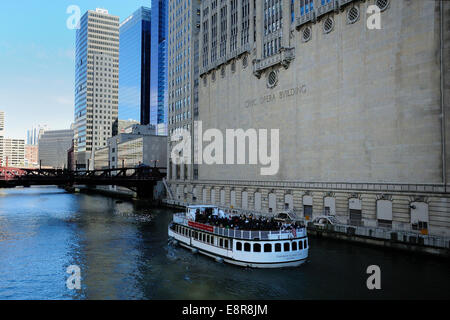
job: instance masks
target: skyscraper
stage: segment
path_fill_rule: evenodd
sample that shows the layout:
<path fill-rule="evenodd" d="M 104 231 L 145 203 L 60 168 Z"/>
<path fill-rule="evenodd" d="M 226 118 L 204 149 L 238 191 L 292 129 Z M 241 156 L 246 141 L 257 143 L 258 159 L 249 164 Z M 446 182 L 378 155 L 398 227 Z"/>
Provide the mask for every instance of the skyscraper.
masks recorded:
<path fill-rule="evenodd" d="M 47 125 L 39 125 L 36 127 L 31 128 L 33 129 L 27 130 L 27 137 L 26 144 L 31 145 L 38 145 L 39 139 L 46 130 L 48 130 L 48 129 Z"/>
<path fill-rule="evenodd" d="M 4 111 L 0 111 L 0 136 L 3 136 L 4 134 L 5 125 L 4 120 L 5 122 L 4 117 Z"/>
<path fill-rule="evenodd" d="M 112 136 L 112 126 L 118 115 L 119 58 L 119 17 L 110 15 L 107 10 L 101 9 L 94 11 L 89 11 L 85 13 L 80 22 L 80 27 L 77 31 L 76 40 L 76 63 L 74 129 L 74 146 L 75 158 L 79 168 L 86 168 L 87 161 L 95 149 L 105 146 L 108 138 Z"/>
<path fill-rule="evenodd" d="M 144 125 L 150 124 L 150 72 L 151 68 L 150 64 L 151 34 L 151 9 L 145 7 L 141 7 L 124 21 L 120 25 L 120 46 L 119 53 L 120 57 L 119 78 L 119 119 L 124 120 L 135 120 Z"/>
<path fill-rule="evenodd" d="M 168 126 L 168 134 L 170 135 L 182 129 L 188 130 L 192 130 L 194 117 L 198 106 L 198 85 L 199 69 L 198 65 L 199 47 L 199 42 L 200 2 L 199 0 L 185 0 L 181 1 L 175 0 L 169 0 L 169 33 L 168 56 L 168 109 L 169 113 Z M 186 166 L 176 166 L 168 163 L 169 170 L 168 175 L 169 179 L 192 179 L 197 170 Z M 168 139 L 169 143 L 169 153 L 171 149 L 170 139 Z"/>
<path fill-rule="evenodd" d="M 167 109 L 168 100 L 167 91 L 167 53 L 168 45 L 167 41 L 168 33 L 168 4 L 169 0 L 152 0 L 152 23 L 151 32 L 152 36 L 151 41 L 151 85 L 150 93 L 151 97 L 150 108 L 150 123 L 156 125 L 158 135 L 163 135 L 167 134 L 167 118 L 168 120 Z"/>
<path fill-rule="evenodd" d="M 4 136 L 5 120 L 5 116 L 4 111 L 0 111 L 0 166 L 19 167 L 24 166 L 24 145 L 25 141 L 23 139 L 5 138 Z"/>

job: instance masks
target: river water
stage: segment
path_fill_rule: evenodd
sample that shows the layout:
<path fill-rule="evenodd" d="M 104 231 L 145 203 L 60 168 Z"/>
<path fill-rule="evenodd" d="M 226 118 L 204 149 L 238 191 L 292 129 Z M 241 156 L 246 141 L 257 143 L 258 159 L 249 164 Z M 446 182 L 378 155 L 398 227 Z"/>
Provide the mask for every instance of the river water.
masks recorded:
<path fill-rule="evenodd" d="M 248 269 L 218 263 L 211 259 L 168 244 L 167 229 L 173 210 L 164 208 L 151 209 L 142 204 L 124 201 L 98 195 L 70 194 L 56 188 L 0 189 L 0 299 L 390 299 L 397 298 L 420 299 L 450 299 L 450 264 L 445 260 L 341 242 L 311 238 L 309 263 L 297 268 L 264 270 Z M 367 289 L 366 281 L 369 276 L 366 272 L 368 265 L 378 265 L 381 270 L 381 290 L 372 291 Z M 66 284 L 68 277 L 67 266 L 78 265 L 81 272 L 81 290 L 69 290 Z"/>

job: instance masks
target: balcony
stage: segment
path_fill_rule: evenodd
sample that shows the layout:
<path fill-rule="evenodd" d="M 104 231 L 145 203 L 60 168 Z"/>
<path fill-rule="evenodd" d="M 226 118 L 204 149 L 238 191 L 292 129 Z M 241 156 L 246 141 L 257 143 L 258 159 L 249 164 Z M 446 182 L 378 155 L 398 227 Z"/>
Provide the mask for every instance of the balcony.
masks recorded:
<path fill-rule="evenodd" d="M 241 46 L 231 52 L 229 52 L 226 56 L 218 57 L 215 61 L 210 63 L 205 67 L 200 67 L 200 75 L 202 75 L 212 70 L 217 68 L 221 65 L 237 57 L 246 52 L 250 52 L 251 50 L 250 44 L 245 44 L 247 45 Z"/>
<path fill-rule="evenodd" d="M 273 56 L 262 59 L 255 60 L 253 68 L 254 68 L 253 72 L 256 77 L 259 78 L 261 77 L 261 73 L 266 69 L 276 65 L 281 64 L 286 70 L 289 66 L 291 61 L 295 59 L 295 48 L 281 48 L 279 52 Z"/>
<path fill-rule="evenodd" d="M 336 9 L 339 9 L 339 1 L 337 0 L 332 0 L 332 1 L 323 5 L 318 6 L 315 10 L 317 18 L 323 15 Z"/>
<path fill-rule="evenodd" d="M 315 13 L 315 11 L 311 11 L 299 17 L 297 17 L 296 27 L 298 28 L 303 25 L 311 21 L 313 21 L 314 22 L 316 18 Z"/>
<path fill-rule="evenodd" d="M 355 1 L 357 0 L 333 0 L 323 5 L 320 5 L 309 12 L 301 16 L 296 18 L 296 27 L 299 28 L 303 25 L 309 22 L 315 22 L 317 18 L 335 10 L 338 10 L 347 4 Z"/>

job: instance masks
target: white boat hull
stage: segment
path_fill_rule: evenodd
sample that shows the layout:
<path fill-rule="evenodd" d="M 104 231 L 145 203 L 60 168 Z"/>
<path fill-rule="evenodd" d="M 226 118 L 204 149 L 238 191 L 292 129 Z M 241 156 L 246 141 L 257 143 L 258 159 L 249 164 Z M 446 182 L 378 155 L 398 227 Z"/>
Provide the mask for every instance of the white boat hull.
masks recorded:
<path fill-rule="evenodd" d="M 199 241 L 191 237 L 176 232 L 169 227 L 169 237 L 177 240 L 179 245 L 192 251 L 197 252 L 214 259 L 238 266 L 256 268 L 273 268 L 296 267 L 306 262 L 308 255 L 308 248 L 306 244 L 306 237 L 272 241 L 264 241 L 236 239 L 230 239 L 231 245 L 227 248 L 219 247 L 216 245 Z M 294 242 L 298 243 L 300 242 L 305 243 L 305 247 L 300 250 L 286 252 L 283 250 L 280 252 L 246 252 L 242 250 L 236 250 L 237 243 L 241 243 L 242 246 L 247 243 L 252 248 L 255 243 L 259 243 L 263 249 L 265 243 L 269 243 L 274 246 L 278 242 L 284 249 L 284 243 L 290 243 Z"/>

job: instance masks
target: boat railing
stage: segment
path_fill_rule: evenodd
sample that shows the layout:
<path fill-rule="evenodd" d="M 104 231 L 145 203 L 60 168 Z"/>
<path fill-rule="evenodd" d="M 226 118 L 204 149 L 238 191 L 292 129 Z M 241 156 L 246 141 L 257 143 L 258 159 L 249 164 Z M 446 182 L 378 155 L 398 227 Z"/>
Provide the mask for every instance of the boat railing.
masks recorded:
<path fill-rule="evenodd" d="M 204 225 L 213 228 L 212 234 L 213 233 L 219 236 L 229 237 L 238 239 L 249 240 L 277 240 L 297 238 L 306 236 L 306 227 L 299 228 L 295 230 L 287 230 L 267 231 L 263 231 L 245 230 L 226 228 L 208 225 L 206 224 Z M 175 214 L 172 221 L 180 225 L 189 226 L 189 220 L 184 213 Z"/>

